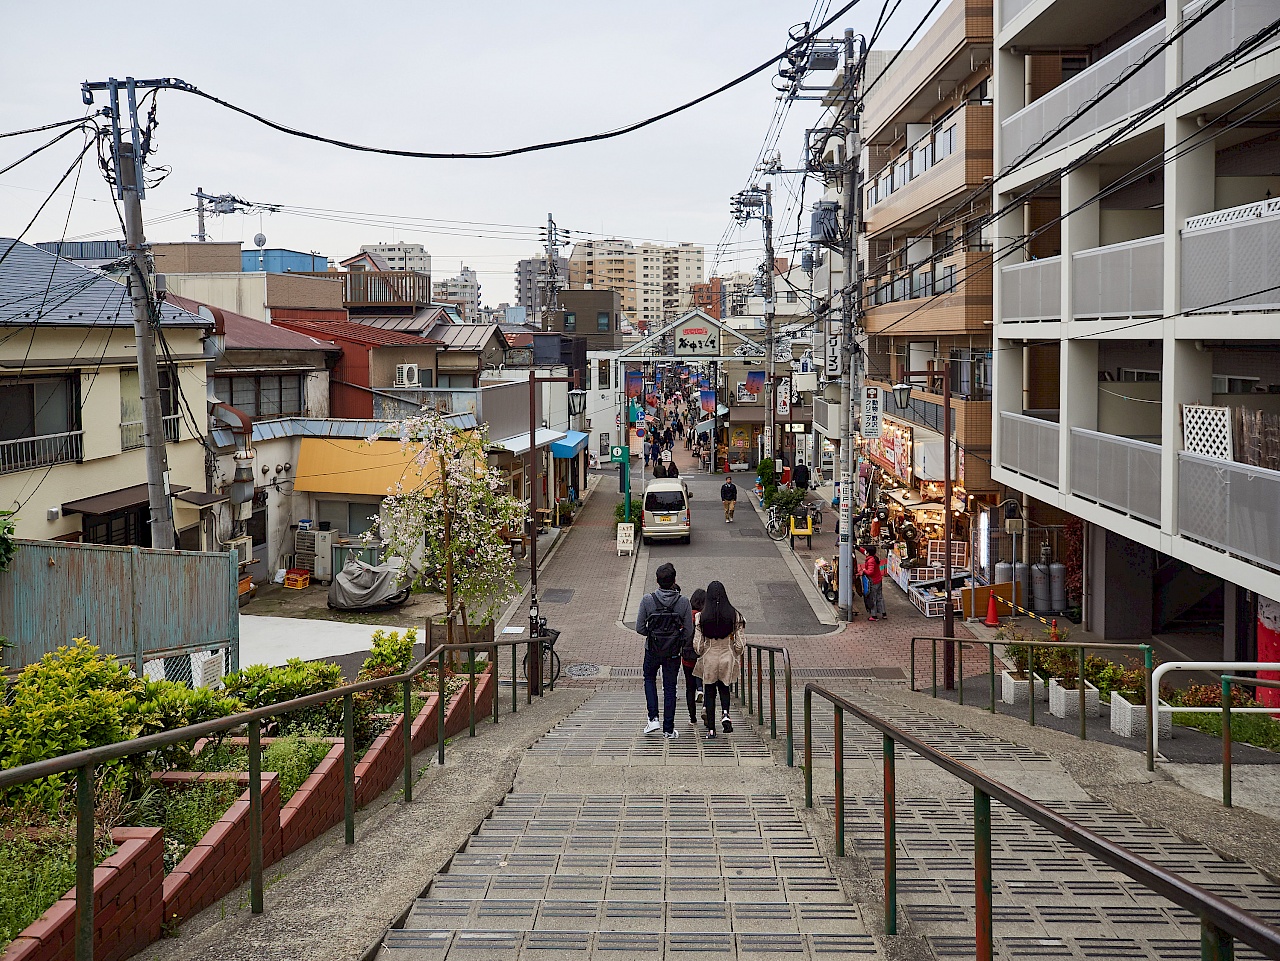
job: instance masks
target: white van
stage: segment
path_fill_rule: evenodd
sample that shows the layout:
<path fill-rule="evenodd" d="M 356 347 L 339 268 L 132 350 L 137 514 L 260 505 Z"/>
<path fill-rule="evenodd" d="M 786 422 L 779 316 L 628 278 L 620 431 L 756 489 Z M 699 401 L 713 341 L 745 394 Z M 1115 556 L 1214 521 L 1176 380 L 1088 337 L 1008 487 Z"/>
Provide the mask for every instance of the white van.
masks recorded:
<path fill-rule="evenodd" d="M 658 539 L 681 539 L 685 543 L 691 542 L 691 496 L 683 480 L 676 478 L 653 479 L 647 486 L 644 493 L 641 527 L 642 544 Z"/>

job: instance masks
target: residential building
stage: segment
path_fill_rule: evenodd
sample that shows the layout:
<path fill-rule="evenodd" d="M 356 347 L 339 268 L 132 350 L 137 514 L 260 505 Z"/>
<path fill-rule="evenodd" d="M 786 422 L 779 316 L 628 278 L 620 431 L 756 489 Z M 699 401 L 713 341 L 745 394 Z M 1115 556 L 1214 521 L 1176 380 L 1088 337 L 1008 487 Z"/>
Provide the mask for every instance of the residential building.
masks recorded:
<path fill-rule="evenodd" d="M 124 242 L 120 240 L 88 241 L 63 241 L 59 240 L 34 244 L 40 249 L 85 267 L 95 268 L 118 261 L 125 256 Z"/>
<path fill-rule="evenodd" d="M 360 252 L 373 254 L 380 258 L 385 265 L 383 269 L 414 271 L 430 275 L 431 271 L 431 256 L 424 246 L 420 244 L 400 243 L 386 244 L 361 245 Z"/>
<path fill-rule="evenodd" d="M 182 273 L 237 272 L 242 269 L 242 255 L 240 241 L 230 242 L 206 242 L 156 243 L 151 245 L 151 253 L 155 269 L 158 274 Z"/>
<path fill-rule="evenodd" d="M 340 297 L 344 307 L 352 318 L 360 322 L 377 318 L 415 316 L 432 305 L 432 286 L 430 272 L 401 269 L 393 270 L 379 254 L 363 251 L 340 262 L 338 270 L 308 275 L 339 285 Z"/>
<path fill-rule="evenodd" d="M 568 336 L 585 338 L 587 350 L 614 350 L 622 347 L 622 323 L 621 296 L 617 291 L 606 289 L 595 289 L 587 290 L 569 289 L 561 292 L 558 310 L 549 315 L 551 329 Z"/>
<path fill-rule="evenodd" d="M 0 239 L 0 326 L 8 331 L 0 341 L 0 499 L 13 510 L 17 536 L 151 547 L 147 481 L 132 308 L 125 285 L 27 244 Z M 213 325 L 193 313 L 162 303 L 156 330 L 173 362 L 162 365 L 160 384 L 161 405 L 170 473 L 175 527 L 183 548 L 217 547 L 203 536 L 204 518 L 220 498 L 206 498 L 205 458 L 200 439 L 205 429 L 206 335 Z"/>
<path fill-rule="evenodd" d="M 717 320 L 721 320 L 726 312 L 725 295 L 725 290 L 722 278 L 718 277 L 711 277 L 706 283 L 692 284 L 691 289 L 692 308 L 701 310 Z"/>
<path fill-rule="evenodd" d="M 164 272 L 168 291 L 195 301 L 235 312 L 262 322 L 273 323 L 285 320 L 316 321 L 344 321 L 349 319 L 343 295 L 342 273 L 307 275 L 298 273 L 240 272 L 238 264 L 234 270 L 196 273 Z"/>
<path fill-rule="evenodd" d="M 1143 638 L 1179 631 L 1176 645 L 1190 656 L 1274 661 L 1280 594 L 1280 471 L 1272 440 L 1280 411 L 1280 343 L 1275 324 L 1277 269 L 1271 251 L 1280 240 L 1280 148 L 1274 132 L 1280 113 L 1265 93 L 1280 77 L 1276 36 L 1232 59 L 1237 46 L 1273 23 L 1275 5 L 1246 2 L 1149 4 L 1132 0 L 997 0 L 995 48 L 995 203 L 1005 214 L 992 233 L 996 246 L 993 478 L 1027 501 L 1031 517 L 1064 516 L 1065 539 L 1045 541 L 1050 561 L 1066 565 L 1068 603 L 1082 605 L 1086 626 L 1105 638 Z"/>
<path fill-rule="evenodd" d="M 280 326 L 336 344 L 343 351 L 332 370 L 330 381 L 330 411 L 335 418 L 395 420 L 419 411 L 421 392 L 436 385 L 437 351 L 441 343 L 432 339 L 352 322 L 309 323 L 304 321 L 281 321 Z"/>
<path fill-rule="evenodd" d="M 457 303 L 463 308 L 465 323 L 478 323 L 481 298 L 481 287 L 476 272 L 463 264 L 457 276 L 436 282 L 433 287 L 434 300 Z"/>
<path fill-rule="evenodd" d="M 577 289 L 609 289 L 617 291 L 622 299 L 622 309 L 642 330 L 655 329 L 665 321 L 673 320 L 692 304 L 692 287 L 703 282 L 704 252 L 701 246 L 683 243 L 673 246 L 650 244 L 634 245 L 620 238 L 576 243 L 569 259 L 569 287 Z"/>
<path fill-rule="evenodd" d="M 504 365 L 508 345 L 499 327 L 495 324 L 456 324 L 442 322 L 430 329 L 427 336 L 441 344 L 437 362 L 438 375 L 437 382 L 438 387 L 471 388 L 479 386 L 481 377 L 486 369 L 496 369 Z"/>
<path fill-rule="evenodd" d="M 548 281 L 547 260 L 545 256 L 520 259 L 517 263 L 515 272 L 516 304 L 525 308 L 529 317 L 541 321 Z M 569 281 L 569 260 L 563 256 L 555 255 L 556 278 L 558 289 L 567 286 Z"/>
<path fill-rule="evenodd" d="M 863 386 L 880 386 L 883 421 L 894 440 L 912 449 L 911 460 L 886 454 L 882 440 L 868 440 L 866 452 L 871 461 L 905 487 L 934 493 L 943 479 L 942 450 L 951 448 L 952 478 L 960 491 L 997 500 L 997 487 L 990 478 L 991 418 L 990 388 L 992 297 L 990 248 L 977 224 L 990 210 L 989 182 L 992 172 L 993 109 L 991 95 L 992 0 L 952 0 L 914 48 L 904 53 L 867 95 L 862 121 L 865 170 L 861 247 L 865 259 L 862 320 L 867 337 Z M 916 378 L 909 409 L 899 410 L 893 400 L 891 386 L 903 381 L 902 371 L 942 370 L 949 363 L 953 447 L 942 440 L 942 381 Z M 779 310 L 784 295 L 796 295 L 790 283 L 779 286 Z"/>

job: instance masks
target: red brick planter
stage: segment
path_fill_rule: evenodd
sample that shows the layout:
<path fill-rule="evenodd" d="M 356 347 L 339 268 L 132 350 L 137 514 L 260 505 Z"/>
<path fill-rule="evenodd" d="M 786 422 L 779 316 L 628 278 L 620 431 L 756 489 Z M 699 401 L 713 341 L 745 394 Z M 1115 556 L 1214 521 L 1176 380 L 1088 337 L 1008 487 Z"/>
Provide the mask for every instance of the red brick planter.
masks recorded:
<path fill-rule="evenodd" d="M 118 850 L 96 867 L 94 879 L 94 912 L 95 922 L 94 957 L 100 961 L 119 961 L 130 956 L 160 937 L 163 912 L 162 890 L 164 878 L 162 829 L 157 828 L 119 828 L 111 831 Z M 10 943 L 0 958 L 4 961 L 70 961 L 74 958 L 75 892 L 73 888 Z"/>

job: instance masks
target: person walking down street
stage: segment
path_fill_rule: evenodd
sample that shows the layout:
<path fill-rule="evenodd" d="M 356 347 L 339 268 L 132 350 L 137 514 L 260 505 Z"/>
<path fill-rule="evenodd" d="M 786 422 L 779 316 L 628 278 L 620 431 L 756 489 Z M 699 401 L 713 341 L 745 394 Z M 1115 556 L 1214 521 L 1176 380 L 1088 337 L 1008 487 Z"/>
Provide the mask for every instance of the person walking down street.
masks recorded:
<path fill-rule="evenodd" d="M 681 661 L 685 683 L 686 702 L 690 718 L 690 723 L 696 725 L 697 721 L 696 704 L 703 696 L 701 679 L 694 674 L 698 657 L 692 637 L 684 646 L 681 653 Z M 693 611 L 695 634 L 700 613 L 705 603 L 706 591 L 698 587 L 690 596 L 690 604 Z"/>
<path fill-rule="evenodd" d="M 682 596 L 676 582 L 676 571 L 672 564 L 664 563 L 655 571 L 658 589 L 641 599 L 635 631 L 646 638 L 643 666 L 644 683 L 648 714 L 644 734 L 656 733 L 660 728 L 664 736 L 670 740 L 679 737 L 674 725 L 677 678 L 681 668 L 681 654 L 686 643 L 694 638 L 693 612 L 688 598 Z M 663 688 L 663 708 L 660 723 L 659 716 L 656 681 L 660 669 L 662 674 Z"/>
<path fill-rule="evenodd" d="M 720 726 L 725 733 L 732 732 L 733 727 L 729 714 L 729 684 L 738 678 L 740 661 L 744 648 L 745 621 L 729 601 L 723 583 L 713 580 L 706 589 L 705 605 L 699 615 L 697 632 L 694 643 L 698 658 L 694 673 L 703 680 L 704 700 L 704 720 L 707 730 L 706 739 L 716 739 L 716 700 L 719 695 L 721 713 Z"/>
<path fill-rule="evenodd" d="M 887 618 L 883 595 L 883 569 L 877 554 L 876 546 L 872 545 L 866 549 L 866 560 L 862 566 L 861 574 L 866 578 L 866 604 L 870 621 L 874 621 Z"/>
<path fill-rule="evenodd" d="M 649 462 L 656 464 L 660 461 L 662 449 L 658 439 L 658 435 L 655 433 L 654 438 L 649 449 Z"/>
<path fill-rule="evenodd" d="M 726 479 L 720 490 L 720 494 L 724 510 L 726 524 L 733 522 L 738 492 L 737 488 L 731 476 Z"/>

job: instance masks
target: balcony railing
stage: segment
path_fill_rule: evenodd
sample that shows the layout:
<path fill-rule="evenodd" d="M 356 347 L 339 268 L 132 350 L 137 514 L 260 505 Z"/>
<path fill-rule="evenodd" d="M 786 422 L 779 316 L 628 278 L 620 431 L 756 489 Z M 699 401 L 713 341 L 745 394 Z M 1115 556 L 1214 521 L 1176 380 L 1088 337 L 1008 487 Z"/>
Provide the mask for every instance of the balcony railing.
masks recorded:
<path fill-rule="evenodd" d="M 1161 446 L 1080 428 L 1071 428 L 1072 457 L 1070 475 L 1071 492 L 1128 515 L 1153 524 L 1159 524 L 1161 485 Z"/>
<path fill-rule="evenodd" d="M 1015 17 L 1032 4 L 1036 0 L 1004 0 L 1000 5 L 1001 16 L 1000 19 L 1000 28 L 1002 29 L 1008 25 Z"/>
<path fill-rule="evenodd" d="M 299 272 L 306 276 L 312 276 L 342 282 L 344 286 L 343 300 L 348 306 L 405 305 L 425 306 L 431 303 L 432 295 L 430 274 L 416 271 L 358 271 L 354 272 Z"/>
<path fill-rule="evenodd" d="M 1055 256 L 1023 263 L 1004 266 L 1000 270 L 1001 294 L 1000 321 L 1007 322 L 1057 321 L 1061 319 L 1061 257 Z"/>
<path fill-rule="evenodd" d="M 73 431 L 5 441 L 0 441 L 0 473 L 9 473 L 50 466 L 55 464 L 77 462 L 83 459 L 83 431 Z"/>
<path fill-rule="evenodd" d="M 1043 482 L 1056 488 L 1059 483 L 1059 453 L 1058 449 L 1059 425 L 1050 421 L 1011 412 L 1000 412 L 1000 465 L 1005 468 Z"/>
<path fill-rule="evenodd" d="M 1103 89 L 1117 80 L 1123 72 L 1164 38 L 1165 25 L 1161 23 L 1147 30 L 1115 51 L 1005 120 L 1001 125 L 1002 162 L 1007 165 L 1020 157 L 1063 120 L 1079 111 Z M 1037 153 L 1076 141 L 1108 126 L 1157 100 L 1164 91 L 1164 54 L 1163 50 L 1098 104 L 1090 108 L 1046 144 L 1037 149 Z"/>
<path fill-rule="evenodd" d="M 1163 312 L 1163 237 L 1157 236 L 1081 251 L 1072 255 L 1073 277 L 1073 318 L 1078 319 L 1159 315 Z"/>
<path fill-rule="evenodd" d="M 868 332 L 876 333 L 892 324 L 899 333 L 930 331 L 961 331 L 989 325 L 992 285 L 989 250 L 967 250 L 935 261 L 928 261 L 910 268 L 868 279 L 864 301 L 866 313 L 865 324 Z"/>
<path fill-rule="evenodd" d="M 1280 309 L 1280 290 L 1272 289 L 1280 282 L 1275 273 L 1272 251 L 1280 249 L 1280 199 L 1273 199 L 1214 212 L 1188 219 L 1181 236 L 1182 268 L 1181 290 L 1183 311 L 1203 310 L 1221 312 Z"/>
<path fill-rule="evenodd" d="M 1189 29 L 1182 40 L 1182 78 L 1184 82 L 1270 24 L 1276 12 L 1273 4 L 1256 0 L 1226 0 Z M 1198 16 L 1210 0 L 1200 0 L 1186 6 L 1183 13 L 1184 21 Z M 1257 52 L 1276 47 L 1280 39 L 1274 37 L 1259 48 Z"/>
<path fill-rule="evenodd" d="M 121 450 L 128 450 L 143 447 L 145 442 L 143 425 L 141 421 L 121 423 Z M 164 415 L 162 419 L 165 437 L 167 442 L 174 443 L 179 442 L 181 435 L 181 414 Z"/>
<path fill-rule="evenodd" d="M 1280 472 L 1184 452 L 1179 453 L 1178 527 L 1181 535 L 1209 546 L 1280 571 Z"/>

